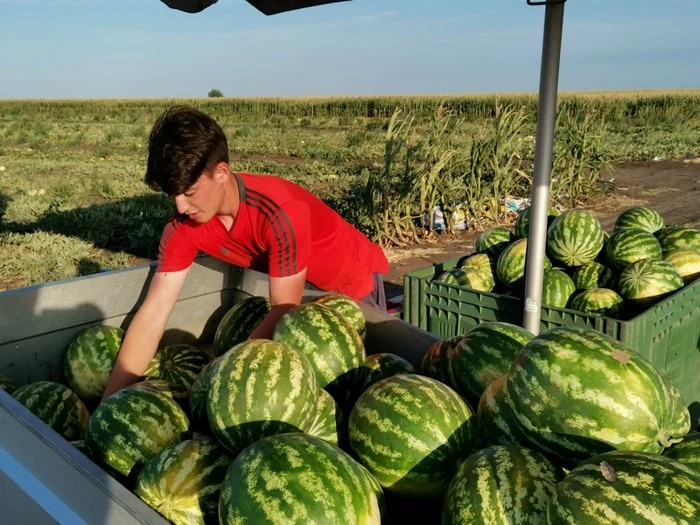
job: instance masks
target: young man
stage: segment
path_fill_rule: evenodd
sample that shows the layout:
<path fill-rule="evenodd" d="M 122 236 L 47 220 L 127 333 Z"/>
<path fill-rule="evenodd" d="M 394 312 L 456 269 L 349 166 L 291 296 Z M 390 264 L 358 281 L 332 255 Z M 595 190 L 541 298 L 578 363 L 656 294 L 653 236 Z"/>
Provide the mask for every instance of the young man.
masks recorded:
<path fill-rule="evenodd" d="M 322 290 L 342 293 L 386 311 L 382 275 L 388 271 L 388 261 L 380 247 L 375 245 L 318 198 L 298 185 L 274 176 L 234 173 L 230 170 L 227 140 L 221 127 L 211 118 L 196 109 L 178 106 L 166 111 L 154 125 L 149 138 L 149 155 L 145 180 L 149 187 L 174 197 L 177 211 L 163 230 L 157 268 L 144 301 L 127 330 L 103 399 L 136 381 L 144 372 L 154 355 L 193 261 L 200 251 L 235 265 L 269 273 L 269 292 L 272 309 L 250 338 L 271 338 L 276 323 L 285 312 L 300 303 L 306 281 Z"/>

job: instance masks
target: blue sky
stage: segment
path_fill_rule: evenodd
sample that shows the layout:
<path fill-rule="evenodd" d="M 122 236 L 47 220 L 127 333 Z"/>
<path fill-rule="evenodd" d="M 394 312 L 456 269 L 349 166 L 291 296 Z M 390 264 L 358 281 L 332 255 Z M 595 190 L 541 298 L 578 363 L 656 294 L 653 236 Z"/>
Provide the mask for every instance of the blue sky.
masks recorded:
<path fill-rule="evenodd" d="M 288 96 L 510 92 L 537 91 L 545 7 L 530 7 L 525 0 L 355 0 L 266 17 L 243 0 L 222 0 L 195 16 L 170 9 L 159 0 L 0 0 L 0 98 L 204 97 L 211 88 L 219 88 L 226 96 Z M 570 0 L 566 3 L 560 84 L 560 90 L 590 90 L 700 87 L 700 0 Z"/>

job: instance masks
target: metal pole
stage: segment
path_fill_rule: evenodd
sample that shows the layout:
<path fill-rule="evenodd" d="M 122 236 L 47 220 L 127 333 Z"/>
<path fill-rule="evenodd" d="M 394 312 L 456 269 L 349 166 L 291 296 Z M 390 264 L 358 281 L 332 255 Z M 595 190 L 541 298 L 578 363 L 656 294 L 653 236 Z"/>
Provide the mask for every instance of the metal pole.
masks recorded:
<path fill-rule="evenodd" d="M 539 94 L 533 186 L 525 272 L 523 315 L 523 327 L 535 335 L 539 334 L 541 310 L 541 302 L 549 204 L 550 183 L 559 70 L 564 10 L 564 3 L 546 4 Z"/>

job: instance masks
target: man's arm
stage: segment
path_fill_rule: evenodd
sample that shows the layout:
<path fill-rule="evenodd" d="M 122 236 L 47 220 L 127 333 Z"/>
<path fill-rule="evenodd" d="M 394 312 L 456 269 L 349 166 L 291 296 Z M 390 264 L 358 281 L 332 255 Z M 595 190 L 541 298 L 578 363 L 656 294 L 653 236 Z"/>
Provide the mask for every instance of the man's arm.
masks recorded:
<path fill-rule="evenodd" d="M 102 401 L 117 391 L 136 382 L 138 378 L 142 376 L 155 354 L 171 313 L 176 303 L 189 272 L 189 268 L 184 270 L 175 272 L 158 272 L 154 275 L 144 302 L 138 310 L 128 328 L 118 354 L 115 364 L 105 391 L 102 397 Z"/>
<path fill-rule="evenodd" d="M 249 337 L 249 339 L 272 339 L 273 332 L 276 325 L 280 318 L 288 311 L 301 303 L 302 296 L 306 281 L 306 269 L 295 275 L 286 277 L 270 277 L 269 282 L 269 292 L 272 309 Z"/>

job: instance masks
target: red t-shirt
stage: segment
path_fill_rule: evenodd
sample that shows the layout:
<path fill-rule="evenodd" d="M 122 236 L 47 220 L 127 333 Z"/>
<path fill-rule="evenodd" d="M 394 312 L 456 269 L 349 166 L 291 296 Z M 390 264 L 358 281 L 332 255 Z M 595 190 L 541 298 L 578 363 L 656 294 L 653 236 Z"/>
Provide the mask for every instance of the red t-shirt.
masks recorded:
<path fill-rule="evenodd" d="M 307 268 L 306 280 L 321 290 L 339 292 L 359 300 L 372 292 L 374 284 L 372 273 L 387 273 L 389 265 L 385 253 L 316 196 L 299 186 L 276 176 L 236 173 L 241 202 L 230 232 L 216 216 L 202 225 L 184 215 L 175 214 L 165 227 L 161 240 L 157 271 L 169 272 L 187 269 L 200 251 L 237 266 L 265 272 L 273 277 L 292 276 Z"/>

